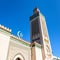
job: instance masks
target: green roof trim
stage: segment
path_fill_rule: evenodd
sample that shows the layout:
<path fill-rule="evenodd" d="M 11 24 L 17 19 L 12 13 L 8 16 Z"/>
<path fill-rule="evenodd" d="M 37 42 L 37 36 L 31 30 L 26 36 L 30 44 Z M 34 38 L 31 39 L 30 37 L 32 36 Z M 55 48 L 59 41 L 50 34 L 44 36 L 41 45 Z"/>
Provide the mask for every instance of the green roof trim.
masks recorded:
<path fill-rule="evenodd" d="M 22 44 L 26 46 L 29 46 L 30 48 L 30 44 L 26 42 L 19 39 L 17 39 L 13 37 L 10 38 L 10 39 Z"/>
<path fill-rule="evenodd" d="M 42 47 L 39 43 L 35 42 L 34 42 L 30 45 L 33 47 L 35 47 L 42 48 Z"/>
<path fill-rule="evenodd" d="M 10 35 L 11 33 L 6 31 L 2 29 L 0 29 L 0 32 L 6 35 Z"/>
<path fill-rule="evenodd" d="M 39 43 L 35 42 L 35 47 L 41 48 L 41 45 Z"/>
<path fill-rule="evenodd" d="M 41 48 L 41 46 L 37 44 L 36 43 L 35 47 Z"/>

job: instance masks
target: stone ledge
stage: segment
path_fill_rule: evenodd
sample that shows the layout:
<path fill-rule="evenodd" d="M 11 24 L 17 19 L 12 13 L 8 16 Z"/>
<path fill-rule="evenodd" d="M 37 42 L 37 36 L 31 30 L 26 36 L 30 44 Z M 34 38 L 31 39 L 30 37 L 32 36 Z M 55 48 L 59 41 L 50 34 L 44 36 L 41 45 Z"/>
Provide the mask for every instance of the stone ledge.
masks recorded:
<path fill-rule="evenodd" d="M 22 39 L 16 36 L 12 35 L 9 37 L 15 39 L 15 41 L 17 41 L 27 46 L 30 46 L 30 43 L 26 41 L 25 41 Z"/>

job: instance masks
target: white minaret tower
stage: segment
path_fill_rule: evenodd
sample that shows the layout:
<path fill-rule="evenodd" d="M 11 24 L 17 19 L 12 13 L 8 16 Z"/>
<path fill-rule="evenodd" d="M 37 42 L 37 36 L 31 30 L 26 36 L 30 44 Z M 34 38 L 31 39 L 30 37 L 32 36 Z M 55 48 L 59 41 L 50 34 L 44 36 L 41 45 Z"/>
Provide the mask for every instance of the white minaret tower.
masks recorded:
<path fill-rule="evenodd" d="M 33 11 L 33 15 L 30 17 L 30 21 L 31 35 L 31 43 L 37 42 L 38 43 L 42 46 L 41 50 L 42 48 L 42 54 L 43 60 L 52 60 L 52 52 L 50 42 L 48 33 L 46 24 L 45 19 L 45 17 L 41 14 L 39 9 L 37 8 L 36 7 Z"/>

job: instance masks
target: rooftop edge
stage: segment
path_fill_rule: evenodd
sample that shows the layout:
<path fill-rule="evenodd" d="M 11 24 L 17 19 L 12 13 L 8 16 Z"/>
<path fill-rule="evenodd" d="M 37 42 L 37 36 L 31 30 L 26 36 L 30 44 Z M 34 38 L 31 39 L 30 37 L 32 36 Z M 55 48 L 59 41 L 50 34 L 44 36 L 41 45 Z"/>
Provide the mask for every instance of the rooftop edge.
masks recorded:
<path fill-rule="evenodd" d="M 12 32 L 10 31 L 12 30 L 0 24 L 0 28 L 8 32 Z"/>

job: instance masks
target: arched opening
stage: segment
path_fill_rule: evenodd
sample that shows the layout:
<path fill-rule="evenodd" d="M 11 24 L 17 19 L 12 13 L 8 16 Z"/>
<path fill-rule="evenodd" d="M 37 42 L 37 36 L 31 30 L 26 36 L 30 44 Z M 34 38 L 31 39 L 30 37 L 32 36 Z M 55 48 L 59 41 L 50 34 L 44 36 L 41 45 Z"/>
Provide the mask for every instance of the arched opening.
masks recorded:
<path fill-rule="evenodd" d="M 20 53 L 19 53 L 15 55 L 13 59 L 14 60 L 25 60 L 22 54 Z"/>
<path fill-rule="evenodd" d="M 15 59 L 17 60 L 22 60 L 19 58 L 19 57 Z"/>

